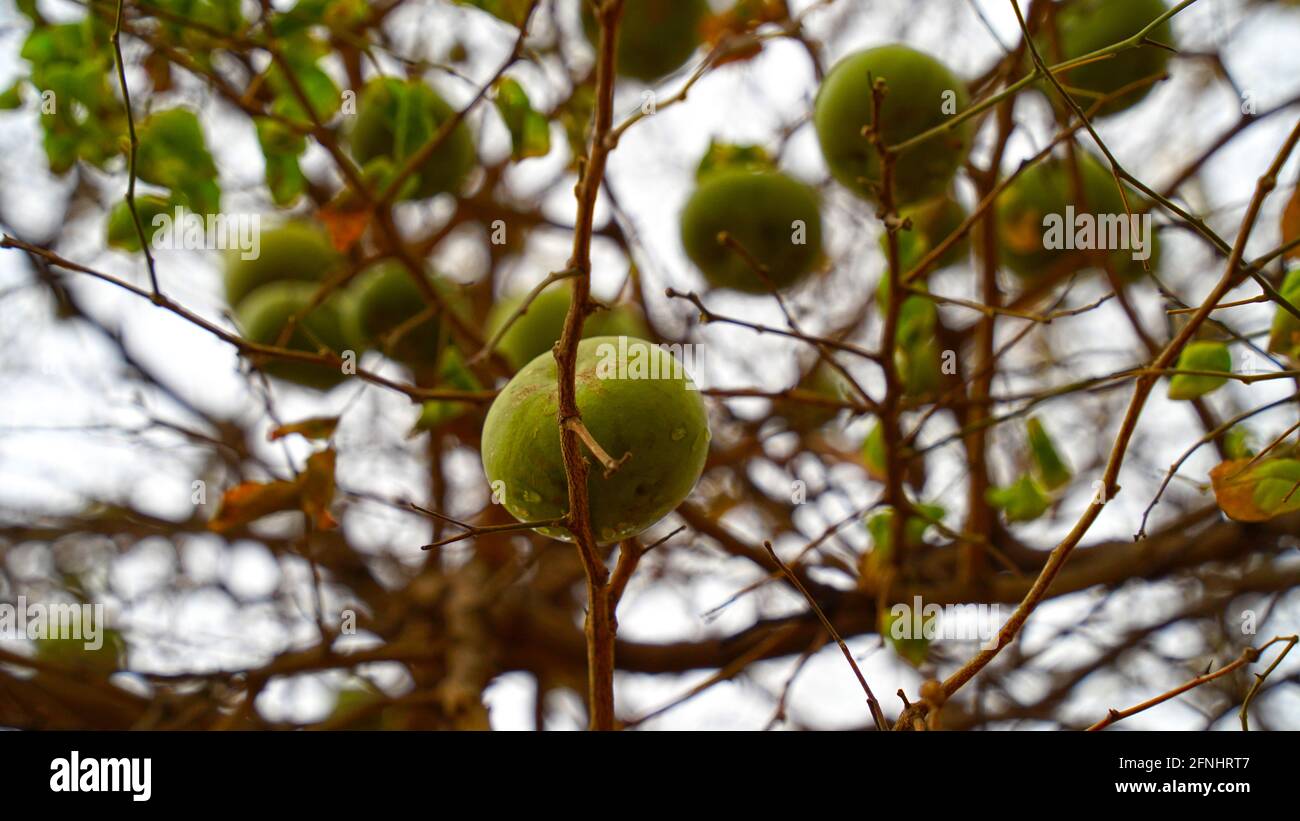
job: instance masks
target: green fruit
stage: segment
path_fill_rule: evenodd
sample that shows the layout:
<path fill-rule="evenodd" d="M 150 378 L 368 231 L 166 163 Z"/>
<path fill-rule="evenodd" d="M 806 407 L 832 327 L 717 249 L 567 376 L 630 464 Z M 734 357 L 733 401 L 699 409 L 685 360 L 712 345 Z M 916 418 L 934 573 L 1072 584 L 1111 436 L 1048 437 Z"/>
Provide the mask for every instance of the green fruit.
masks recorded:
<path fill-rule="evenodd" d="M 621 76 L 651 83 L 677 70 L 688 61 L 702 40 L 701 25 L 711 12 L 707 0 L 625 0 L 618 35 L 616 73 Z M 583 31 L 594 48 L 598 45 L 599 30 L 588 4 L 583 0 Z"/>
<path fill-rule="evenodd" d="M 397 361 L 409 364 L 420 364 L 432 361 L 451 337 L 440 338 L 443 326 L 440 314 L 442 309 L 430 304 L 422 290 L 405 267 L 397 263 L 385 262 L 372 266 L 360 275 L 353 286 L 357 325 L 365 345 L 376 347 Z M 447 282 L 436 276 L 427 276 L 429 283 L 445 301 L 443 306 L 453 310 L 457 295 Z M 432 310 L 440 312 L 412 325 L 415 318 Z"/>
<path fill-rule="evenodd" d="M 769 287 L 755 269 L 755 263 L 765 269 L 765 275 L 777 289 L 786 289 L 805 278 L 822 259 L 822 231 L 819 200 L 816 190 L 777 171 L 731 168 L 714 172 L 703 179 L 681 213 L 681 237 L 687 254 L 712 286 L 757 294 L 769 293 Z M 723 231 L 743 249 L 744 253 L 718 240 Z"/>
<path fill-rule="evenodd" d="M 419 80 L 405 81 L 394 78 L 378 78 L 367 83 L 358 100 L 356 116 L 348 135 L 353 157 L 363 166 L 374 161 L 387 161 L 395 170 L 401 168 L 405 160 L 433 138 L 442 124 L 455 116 L 457 112 L 431 88 Z M 413 175 L 415 185 L 409 193 L 414 199 L 425 199 L 444 192 L 457 193 L 475 162 L 476 154 L 470 131 L 462 120 Z"/>
<path fill-rule="evenodd" d="M 298 323 L 284 347 L 295 350 L 317 352 L 322 344 L 338 354 L 350 349 L 358 335 L 355 326 L 354 306 L 344 295 L 335 293 L 309 313 L 303 314 L 319 286 L 313 283 L 282 281 L 264 285 L 247 296 L 236 310 L 236 317 L 246 339 L 261 344 L 274 345 L 290 317 L 299 316 Z M 309 387 L 323 390 L 334 386 L 345 378 L 341 368 L 320 364 L 270 359 L 261 369 L 269 375 Z"/>
<path fill-rule="evenodd" d="M 466 365 L 463 357 L 457 348 L 449 347 L 442 352 L 442 360 L 438 368 L 438 384 L 455 390 L 468 391 L 482 391 L 482 385 Z M 451 400 L 430 400 L 423 404 L 420 415 L 414 427 L 413 431 L 434 430 L 452 421 L 460 418 L 470 411 L 477 411 L 478 407 Z"/>
<path fill-rule="evenodd" d="M 257 257 L 243 260 L 239 251 L 231 250 L 226 256 L 225 279 L 228 304 L 237 310 L 246 296 L 257 288 L 274 282 L 289 281 L 321 282 L 340 264 L 341 259 L 324 231 L 312 224 L 301 222 L 292 222 L 261 232 Z"/>
<path fill-rule="evenodd" d="M 1191 343 L 1182 351 L 1176 366 L 1177 370 L 1231 372 L 1232 368 L 1231 354 L 1226 344 L 1217 341 L 1203 340 Z M 1227 378 L 1193 374 L 1185 374 L 1179 373 L 1171 378 L 1168 389 L 1168 397 L 1172 400 L 1191 400 L 1215 391 L 1227 382 Z"/>
<path fill-rule="evenodd" d="M 1169 9 L 1163 0 L 1072 0 L 1057 12 L 1055 23 L 1060 45 L 1059 56 L 1049 45 L 1039 44 L 1040 50 L 1049 64 L 1072 60 L 1124 40 L 1140 31 Z M 1086 112 L 1096 100 L 1136 83 L 1160 76 L 1166 71 L 1170 55 L 1169 50 L 1151 45 L 1143 45 L 1078 67 L 1057 75 L 1062 85 L 1073 92 L 1074 99 Z M 1126 110 L 1145 98 L 1155 83 L 1147 82 L 1101 106 L 1095 116 L 1104 117 Z M 1148 34 L 1152 40 L 1173 47 L 1175 42 L 1170 22 L 1166 20 Z"/>
<path fill-rule="evenodd" d="M 571 299 L 571 290 L 567 285 L 545 289 L 529 306 L 527 311 L 516 319 L 495 347 L 517 371 L 540 355 L 549 353 L 561 335 Z M 624 336 L 642 338 L 648 335 L 648 330 L 638 310 L 630 305 L 616 305 L 607 310 L 601 310 L 588 316 L 583 327 L 583 339 L 598 336 Z M 519 294 L 496 301 L 487 318 L 487 338 L 493 338 L 526 299 L 527 294 Z"/>
<path fill-rule="evenodd" d="M 900 210 L 899 218 L 911 220 L 911 229 L 897 231 L 900 273 L 906 273 L 914 269 L 929 252 L 958 230 L 968 215 L 966 209 L 950 197 L 944 196 Z M 970 252 L 970 237 L 968 233 L 949 247 L 928 269 L 935 270 L 960 264 L 968 259 Z M 883 254 L 888 258 L 888 238 L 882 234 L 880 242 Z"/>
<path fill-rule="evenodd" d="M 895 369 L 907 396 L 921 396 L 938 391 L 942 384 L 941 355 L 937 336 L 938 312 L 934 302 L 925 296 L 911 295 L 903 301 L 899 310 L 895 350 Z"/>
<path fill-rule="evenodd" d="M 879 151 L 862 130 L 877 121 L 885 143 L 892 146 L 944 124 L 967 107 L 968 98 L 964 83 L 940 61 L 904 45 L 888 45 L 851 54 L 835 65 L 824 80 L 816 98 L 813 120 L 824 158 L 834 178 L 864 199 L 877 200 L 881 177 Z M 939 135 L 902 151 L 895 160 L 893 187 L 896 206 L 919 202 L 943 194 L 966 156 L 972 135 L 968 120 Z M 872 90 L 874 81 L 884 79 L 888 90 L 876 120 Z"/>
<path fill-rule="evenodd" d="M 1102 221 L 1119 220 L 1130 226 L 1118 238 L 1131 234 L 1131 223 L 1112 173 L 1088 152 L 1075 152 L 1083 197 L 1076 196 L 1075 177 L 1068 158 L 1051 158 L 1026 169 L 1003 192 L 996 202 L 1001 259 L 1009 269 L 1027 281 L 1054 274 L 1066 275 L 1097 264 L 1098 252 L 1065 247 L 1065 240 L 1073 238 L 1077 246 L 1077 225 L 1068 221 L 1072 213 L 1075 221 L 1090 220 L 1095 227 L 1093 245 L 1113 233 Z M 1115 273 L 1124 280 L 1133 281 L 1145 274 L 1142 261 L 1133 257 L 1134 249 L 1115 247 L 1105 253 Z M 1158 266 L 1160 248 L 1158 238 L 1152 233 L 1147 263 L 1154 271 Z M 1128 204 L 1134 215 L 1140 215 L 1147 202 L 1129 190 Z M 1128 245 L 1135 246 L 1133 236 L 1128 236 Z M 1049 225 L 1058 225 L 1061 230 L 1053 232 Z"/>
<path fill-rule="evenodd" d="M 703 471 L 710 435 L 703 400 L 678 360 L 666 350 L 639 339 L 597 337 L 579 342 L 576 366 L 576 400 L 584 424 L 596 442 L 613 460 L 627 459 L 608 477 L 585 443 L 581 448 L 591 466 L 587 484 L 594 537 L 602 545 L 639 535 L 674 509 L 688 496 Z M 566 476 L 560 445 L 556 364 L 549 354 L 535 358 L 508 383 L 489 409 L 482 433 L 482 459 L 489 483 L 503 492 L 503 504 L 520 522 L 558 518 L 569 512 Z M 572 541 L 572 535 L 563 527 L 546 527 L 538 531 L 557 540 Z"/>
<path fill-rule="evenodd" d="M 126 656 L 126 644 L 119 631 L 112 629 L 102 629 L 100 636 L 100 646 L 94 649 L 86 648 L 86 638 L 48 638 L 37 641 L 35 647 L 37 659 L 96 678 L 105 678 L 123 667 Z"/>
<path fill-rule="evenodd" d="M 795 431 L 806 432 L 819 428 L 836 418 L 842 408 L 834 406 L 803 402 L 793 398 L 782 398 L 773 402 L 773 414 L 785 420 L 788 428 Z M 847 394 L 847 386 L 841 374 L 823 361 L 802 377 L 795 388 L 801 392 L 838 400 L 844 399 Z"/>

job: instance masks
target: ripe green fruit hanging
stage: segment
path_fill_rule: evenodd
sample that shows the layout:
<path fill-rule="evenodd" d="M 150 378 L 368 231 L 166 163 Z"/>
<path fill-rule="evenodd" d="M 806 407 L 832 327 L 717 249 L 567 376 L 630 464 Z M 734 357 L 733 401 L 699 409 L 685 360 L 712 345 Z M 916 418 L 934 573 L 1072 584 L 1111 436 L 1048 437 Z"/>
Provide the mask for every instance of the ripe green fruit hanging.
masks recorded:
<path fill-rule="evenodd" d="M 587 483 L 594 538 L 603 545 L 640 534 L 674 509 L 688 496 L 702 473 L 711 437 L 701 396 L 679 361 L 665 350 L 642 340 L 599 336 L 579 343 L 576 367 L 576 400 L 583 422 L 597 444 L 614 460 L 627 459 L 608 477 L 586 443 L 581 448 L 591 467 Z M 537 521 L 563 517 L 568 511 L 566 476 L 560 445 L 556 362 L 548 353 L 533 360 L 508 383 L 490 407 L 482 432 L 482 457 L 487 479 L 509 512 L 520 521 Z M 563 527 L 546 527 L 538 531 L 557 540 L 572 541 L 572 535 Z"/>
<path fill-rule="evenodd" d="M 939 60 L 904 45 L 889 45 L 854 53 L 833 66 L 817 94 L 813 120 L 824 158 L 834 178 L 864 199 L 876 200 L 881 179 L 881 164 L 878 149 L 862 130 L 877 121 L 885 143 L 892 146 L 949 122 L 967 107 L 968 98 L 964 83 Z M 972 136 L 969 120 L 897 154 L 893 185 L 895 206 L 915 203 L 943 194 L 966 156 Z M 874 81 L 884 79 L 888 89 L 877 120 L 872 91 Z"/>
<path fill-rule="evenodd" d="M 1059 53 L 1049 42 L 1038 45 L 1048 64 L 1070 61 L 1122 41 L 1139 32 L 1169 9 L 1164 0 L 1071 0 L 1056 13 L 1055 25 L 1059 44 Z M 1108 116 L 1128 109 L 1146 97 L 1154 86 L 1153 82 L 1142 82 L 1162 75 L 1167 68 L 1171 52 L 1152 44 L 1121 51 L 1106 59 L 1100 59 L 1058 74 L 1058 79 L 1085 111 L 1100 98 L 1133 87 L 1101 107 L 1095 116 Z M 1176 45 L 1170 23 L 1167 19 L 1148 34 L 1150 39 L 1171 47 Z"/>
<path fill-rule="evenodd" d="M 456 292 L 447 282 L 436 276 L 427 276 L 431 286 L 445 300 L 442 308 L 430 304 L 423 291 L 403 265 L 387 262 L 376 264 L 360 275 L 353 286 L 358 329 L 366 345 L 373 345 L 397 361 L 409 364 L 430 363 L 451 337 L 440 338 L 443 328 L 443 316 L 429 311 L 455 310 Z M 415 321 L 421 314 L 428 318 Z"/>
<path fill-rule="evenodd" d="M 322 345 L 338 354 L 351 349 L 359 335 L 355 325 L 355 309 L 347 295 L 336 293 L 310 311 L 306 310 L 319 287 L 315 283 L 283 281 L 262 286 L 247 296 L 236 310 L 236 318 L 246 338 L 260 344 L 274 345 L 291 317 L 300 317 L 284 348 L 317 353 Z M 341 368 L 322 364 L 281 360 L 267 360 L 261 369 L 269 375 L 308 387 L 324 390 L 334 386 L 345 378 Z"/>
<path fill-rule="evenodd" d="M 929 252 L 957 231 L 968 215 L 966 208 L 945 195 L 899 211 L 899 218 L 911 220 L 911 229 L 897 231 L 899 254 L 900 273 L 906 273 L 914 269 Z M 928 269 L 935 270 L 960 264 L 970 257 L 970 236 L 968 232 L 949 247 Z M 883 234 L 880 243 L 887 260 L 888 250 L 888 238 Z"/>
<path fill-rule="evenodd" d="M 681 213 L 681 237 L 687 254 L 712 286 L 756 294 L 766 294 L 771 290 L 756 265 L 778 290 L 792 286 L 810 274 L 822 258 L 822 230 L 819 199 L 816 190 L 777 171 L 742 167 L 719 170 L 704 177 Z M 740 249 L 720 241 L 720 235 L 725 233 Z"/>
<path fill-rule="evenodd" d="M 808 432 L 821 427 L 837 417 L 842 408 L 832 405 L 826 405 L 803 401 L 796 397 L 777 399 L 773 404 L 773 414 L 784 419 L 789 430 Z M 817 397 L 839 400 L 846 398 L 848 387 L 840 373 L 823 361 L 800 379 L 796 387 L 798 391 Z"/>
<path fill-rule="evenodd" d="M 456 116 L 456 111 L 428 85 L 418 80 L 404 81 L 394 78 L 378 78 L 367 83 L 358 100 L 356 116 L 348 135 L 353 156 L 361 166 L 380 160 L 391 164 L 392 171 L 400 169 L 405 161 L 436 135 L 442 124 Z M 403 193 L 411 198 L 424 199 L 443 192 L 457 193 L 475 162 L 476 155 L 470 131 L 463 121 L 456 125 L 448 136 L 413 175 L 414 185 Z"/>
<path fill-rule="evenodd" d="M 571 299 L 571 289 L 566 285 L 548 287 L 530 304 L 527 311 L 516 319 L 495 347 L 515 369 L 519 369 L 544 353 L 549 353 L 561 335 Z M 642 338 L 648 335 L 648 330 L 638 309 L 629 305 L 616 305 L 607 310 L 597 311 L 586 318 L 583 328 L 583 339 L 598 336 L 624 336 Z M 525 300 L 528 294 L 522 293 L 501 299 L 494 304 L 488 315 L 486 337 L 491 338 L 500 330 Z"/>
<path fill-rule="evenodd" d="M 702 40 L 702 24 L 711 12 L 707 0 L 625 0 L 618 35 L 616 71 L 620 76 L 651 83 L 677 70 L 689 60 Z M 598 45 L 599 29 L 586 0 L 582 1 L 584 33 L 594 48 Z"/>
<path fill-rule="evenodd" d="M 260 232 L 258 253 L 255 258 L 243 259 L 239 251 L 229 251 L 226 257 L 225 281 L 228 304 L 237 310 L 246 296 L 259 287 L 278 281 L 301 281 L 319 283 L 338 267 L 341 260 L 325 232 L 314 224 L 303 222 L 291 222 Z"/>
<path fill-rule="evenodd" d="M 1051 158 L 1026 169 L 1004 191 L 996 203 L 1002 262 L 1015 273 L 1029 281 L 1053 274 L 1065 275 L 1098 264 L 1103 254 L 1119 277 L 1132 282 L 1145 274 L 1142 259 L 1135 259 L 1134 254 L 1149 253 L 1148 265 L 1155 271 L 1159 258 L 1159 242 L 1153 230 L 1148 238 L 1134 228 L 1112 173 L 1088 152 L 1075 151 L 1082 196 L 1068 158 Z M 1139 229 L 1151 222 L 1141 213 L 1148 203 L 1130 189 L 1127 194 L 1128 205 L 1137 219 Z M 1150 239 L 1150 246 L 1139 252 L 1136 244 Z M 1108 251 L 1093 250 L 1104 245 Z"/>

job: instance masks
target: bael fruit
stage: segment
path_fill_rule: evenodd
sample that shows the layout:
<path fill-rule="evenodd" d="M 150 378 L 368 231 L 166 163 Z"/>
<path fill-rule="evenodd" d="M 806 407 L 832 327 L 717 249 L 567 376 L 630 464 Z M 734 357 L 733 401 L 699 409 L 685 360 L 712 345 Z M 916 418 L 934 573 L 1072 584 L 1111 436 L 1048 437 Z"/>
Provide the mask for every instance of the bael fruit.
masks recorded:
<path fill-rule="evenodd" d="M 883 78 L 888 89 L 878 118 L 884 143 L 892 146 L 946 123 L 968 105 L 965 84 L 940 61 L 911 47 L 895 44 L 861 51 L 844 58 L 829 71 L 816 97 L 813 120 L 823 155 L 834 178 L 859 196 L 875 201 L 882 176 L 878 149 L 862 131 L 875 122 L 873 82 Z M 915 203 L 943 194 L 965 157 L 973 134 L 967 121 L 897 154 L 893 186 L 895 206 Z"/>
<path fill-rule="evenodd" d="M 421 364 L 431 362 L 446 341 L 439 339 L 443 324 L 439 315 L 429 313 L 442 310 L 428 301 L 422 290 L 403 265 L 385 261 L 370 267 L 359 276 L 353 286 L 357 327 L 365 344 L 375 346 L 393 359 L 408 364 Z M 454 310 L 455 294 L 451 286 L 437 276 L 427 276 L 429 283 L 445 301 L 444 308 Z M 416 323 L 416 318 L 422 314 L 428 317 Z"/>
<path fill-rule="evenodd" d="M 675 71 L 687 62 L 702 40 L 701 26 L 711 12 L 707 0 L 625 0 L 618 35 L 616 74 L 650 84 Z M 594 48 L 598 45 L 599 33 L 598 26 L 586 0 L 582 0 L 584 33 Z"/>
<path fill-rule="evenodd" d="M 766 277 L 780 291 L 804 279 L 822 259 L 820 202 L 814 189 L 778 171 L 744 167 L 730 167 L 708 174 L 702 179 L 681 213 L 681 238 L 687 254 L 712 286 L 756 294 L 769 293 L 769 286 L 755 269 L 755 264 L 762 266 Z M 743 249 L 745 253 L 719 240 L 724 231 Z"/>
<path fill-rule="evenodd" d="M 275 282 L 290 280 L 320 283 L 341 263 L 341 257 L 335 250 L 325 232 L 314 224 L 303 222 L 290 222 L 261 232 L 257 256 L 250 259 L 243 259 L 239 251 L 229 251 L 226 257 L 225 281 L 228 304 L 237 310 L 246 296 L 259 287 Z"/>
<path fill-rule="evenodd" d="M 899 254 L 900 273 L 907 273 L 914 269 L 929 252 L 958 230 L 968 216 L 966 209 L 950 197 L 943 196 L 901 210 L 898 217 L 912 221 L 910 229 L 897 231 Z M 970 256 L 970 236 L 968 232 L 945 251 L 928 269 L 935 270 L 960 264 Z M 880 242 L 883 253 L 888 261 L 888 237 L 882 234 Z"/>
<path fill-rule="evenodd" d="M 999 196 L 996 206 L 1002 262 L 1014 273 L 1028 281 L 1054 273 L 1065 275 L 1097 264 L 1097 251 L 1065 247 L 1066 239 L 1078 245 L 1077 226 L 1068 219 L 1092 221 L 1092 243 L 1113 232 L 1102 222 L 1118 220 L 1126 224 L 1122 233 L 1128 240 L 1114 245 L 1134 245 L 1130 220 L 1112 174 L 1091 154 L 1079 150 L 1074 154 L 1082 186 L 1082 197 L 1076 195 L 1075 177 L 1069 158 L 1050 158 L 1023 171 Z M 1106 252 L 1114 271 L 1122 280 L 1134 281 L 1145 273 L 1142 260 L 1133 258 L 1134 250 L 1117 246 Z M 1137 217 L 1147 205 L 1145 201 L 1129 190 L 1128 205 Z M 1158 266 L 1159 240 L 1152 234 L 1148 263 L 1153 270 Z M 1060 227 L 1059 236 L 1053 236 L 1048 221 Z"/>
<path fill-rule="evenodd" d="M 561 335 L 571 299 L 571 289 L 566 286 L 548 288 L 536 297 L 529 306 L 527 311 L 516 319 L 495 347 L 515 369 L 522 368 L 538 356 L 550 352 Z M 622 336 L 642 338 L 648 334 L 648 329 L 638 309 L 630 305 L 615 305 L 606 310 L 599 310 L 586 318 L 583 328 L 583 339 L 598 336 Z M 488 314 L 486 337 L 490 339 L 498 332 L 527 298 L 526 292 L 498 300 Z"/>
<path fill-rule="evenodd" d="M 403 81 L 395 78 L 377 78 L 367 83 L 358 99 L 356 116 L 348 135 L 353 156 L 362 167 L 374 161 L 387 161 L 395 172 L 412 155 L 435 136 L 442 124 L 455 116 L 457 112 L 429 86 L 418 80 Z M 475 162 L 476 155 L 470 131 L 463 121 L 456 125 L 441 144 L 413 174 L 413 185 L 402 193 L 409 198 L 424 199 L 440 193 L 458 191 Z"/>
<path fill-rule="evenodd" d="M 291 317 L 298 316 L 298 323 L 284 347 L 295 350 L 317 352 L 323 345 L 338 354 L 351 348 L 358 336 L 355 326 L 354 307 L 346 295 L 337 292 L 309 312 L 305 313 L 319 285 L 305 282 L 281 281 L 264 285 L 247 296 L 236 309 L 236 317 L 246 339 L 261 344 L 272 345 L 277 342 L 282 330 Z M 265 362 L 260 369 L 269 375 L 308 387 L 323 390 L 334 386 L 345 378 L 341 368 L 322 364 L 273 359 Z"/>
<path fill-rule="evenodd" d="M 841 410 L 838 406 L 818 404 L 793 398 L 778 398 L 773 404 L 773 414 L 784 419 L 789 429 L 800 432 L 807 432 L 821 427 L 836 418 Z M 842 401 L 847 396 L 847 386 L 841 374 L 825 362 L 821 360 L 812 370 L 804 375 L 797 384 L 795 389 L 803 393 Z"/>
<path fill-rule="evenodd" d="M 664 349 L 643 340 L 614 337 L 596 337 L 579 342 L 576 365 L 576 400 L 585 426 L 598 445 L 614 460 L 626 459 L 608 478 L 587 444 L 581 447 L 591 466 L 587 484 L 594 537 L 599 544 L 608 544 L 640 534 L 678 506 L 689 494 L 703 471 L 710 435 L 703 400 L 679 361 Z M 536 357 L 505 386 L 488 411 L 482 434 L 482 460 L 489 483 L 500 492 L 506 509 L 521 522 L 559 518 L 568 512 L 566 474 L 561 453 L 558 414 L 557 366 L 550 354 Z M 564 527 L 538 528 L 539 533 L 570 542 L 573 537 Z"/>
<path fill-rule="evenodd" d="M 1169 9 L 1163 0 L 1072 0 L 1056 11 L 1055 22 L 1059 50 L 1039 44 L 1045 60 L 1050 64 L 1073 60 L 1124 40 L 1140 31 Z M 1171 52 L 1158 46 L 1141 45 L 1057 74 L 1058 78 L 1085 112 L 1099 99 L 1131 86 L 1131 90 L 1104 104 L 1094 116 L 1103 117 L 1124 111 L 1144 99 L 1152 90 L 1154 83 L 1135 85 L 1164 74 Z M 1166 20 L 1148 34 L 1148 38 L 1174 48 L 1175 44 L 1171 24 Z"/>

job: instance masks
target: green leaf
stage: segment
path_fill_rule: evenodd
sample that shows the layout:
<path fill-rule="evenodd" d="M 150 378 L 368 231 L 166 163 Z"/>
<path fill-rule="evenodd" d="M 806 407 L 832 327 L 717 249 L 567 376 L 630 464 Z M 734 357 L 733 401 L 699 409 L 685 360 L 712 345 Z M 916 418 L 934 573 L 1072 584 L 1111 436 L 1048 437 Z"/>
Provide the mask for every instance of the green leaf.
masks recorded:
<path fill-rule="evenodd" d="M 893 553 L 892 540 L 894 513 L 893 507 L 884 507 L 866 520 L 866 527 L 873 541 L 872 556 L 886 562 Z M 904 525 L 904 537 L 909 547 L 916 547 L 923 544 L 926 532 L 934 523 L 941 523 L 946 512 L 943 507 L 932 504 L 913 504 L 916 515 L 909 516 Z"/>
<path fill-rule="evenodd" d="M 986 494 L 987 501 L 994 507 L 1003 511 L 1008 522 L 1017 522 L 1030 521 L 1038 518 L 1044 514 L 1050 506 L 1051 500 L 1035 479 L 1027 474 L 1023 474 L 1013 485 L 989 489 Z"/>
<path fill-rule="evenodd" d="M 1052 440 L 1037 417 L 1030 417 L 1026 424 L 1031 461 L 1038 478 L 1046 489 L 1055 490 L 1067 484 L 1072 478 L 1072 472 L 1059 454 Z"/>
<path fill-rule="evenodd" d="M 1230 373 L 1232 369 L 1232 361 L 1230 351 L 1225 343 L 1214 341 L 1197 341 L 1187 346 L 1181 353 L 1176 368 L 1180 370 L 1197 371 L 1215 371 Z M 1224 377 L 1215 377 L 1211 376 L 1179 373 L 1171 378 L 1168 390 L 1168 398 L 1175 400 L 1189 400 L 1205 395 L 1218 389 L 1228 380 Z"/>
<path fill-rule="evenodd" d="M 925 630 L 930 630 L 935 616 L 923 617 L 921 623 L 921 635 L 915 635 L 916 625 L 912 614 L 896 614 L 892 608 L 880 610 L 879 625 L 880 635 L 891 647 L 897 655 L 913 666 L 920 666 L 926 658 L 931 641 L 924 636 Z"/>
<path fill-rule="evenodd" d="M 155 112 L 140 128 L 137 161 L 137 176 L 143 181 L 169 188 L 196 214 L 211 214 L 220 210 L 220 190 L 216 182 L 217 169 L 205 143 L 202 127 L 196 115 L 187 109 L 174 108 Z"/>
<path fill-rule="evenodd" d="M 1244 425 L 1236 425 L 1227 431 L 1224 437 L 1225 452 L 1229 459 L 1235 459 L 1248 458 L 1255 455 L 1257 451 L 1253 446 L 1253 432 Z"/>
<path fill-rule="evenodd" d="M 516 162 L 526 158 L 544 156 L 550 152 L 550 128 L 546 117 L 533 109 L 526 93 L 521 85 L 512 78 L 504 78 L 497 84 L 494 102 L 511 135 L 512 143 L 512 158 Z"/>
<path fill-rule="evenodd" d="M 0 110 L 12 110 L 20 108 L 22 104 L 21 88 L 23 81 L 19 80 L 4 91 L 0 93 Z"/>
<path fill-rule="evenodd" d="M 1268 351 L 1282 354 L 1293 360 L 1300 360 L 1300 321 L 1284 307 L 1279 306 L 1275 312 L 1269 339 Z M 1287 273 L 1282 286 L 1279 290 L 1283 298 L 1293 306 L 1300 307 L 1300 268 L 1294 268 Z"/>
<path fill-rule="evenodd" d="M 862 450 L 862 457 L 868 473 L 872 478 L 883 482 L 887 476 L 886 458 L 883 437 L 883 430 L 877 421 L 872 427 L 864 442 Z"/>

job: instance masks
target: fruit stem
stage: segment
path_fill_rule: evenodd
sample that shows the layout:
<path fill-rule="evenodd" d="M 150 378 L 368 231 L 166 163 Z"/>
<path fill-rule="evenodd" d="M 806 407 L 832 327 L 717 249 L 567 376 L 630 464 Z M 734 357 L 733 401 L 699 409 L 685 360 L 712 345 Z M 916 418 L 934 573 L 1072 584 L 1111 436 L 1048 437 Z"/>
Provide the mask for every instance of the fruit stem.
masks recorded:
<path fill-rule="evenodd" d="M 563 421 L 563 426 L 576 433 L 605 468 L 603 476 L 607 480 L 632 456 L 631 452 L 627 452 L 618 460 L 613 459 L 603 448 L 586 427 L 579 416 L 570 416 Z"/>

